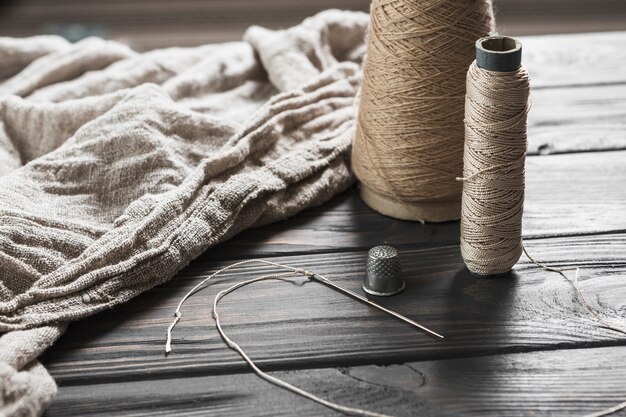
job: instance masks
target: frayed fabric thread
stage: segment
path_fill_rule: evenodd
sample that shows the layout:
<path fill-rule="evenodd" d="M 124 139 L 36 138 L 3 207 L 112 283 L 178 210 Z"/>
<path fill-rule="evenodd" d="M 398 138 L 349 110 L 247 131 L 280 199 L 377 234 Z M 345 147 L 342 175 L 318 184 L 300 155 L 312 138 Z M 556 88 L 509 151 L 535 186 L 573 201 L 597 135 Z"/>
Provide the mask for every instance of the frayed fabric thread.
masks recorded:
<path fill-rule="evenodd" d="M 215 320 L 217 331 L 227 345 L 238 353 L 259 377 L 277 386 L 346 415 L 369 417 L 393 417 L 389 415 L 352 407 L 345 406 L 322 398 L 273 376 L 261 370 L 239 345 L 226 335 L 222 327 L 218 309 L 218 303 L 223 297 L 239 288 L 258 282 L 266 280 L 284 280 L 294 276 L 304 276 L 311 279 L 316 275 L 322 282 L 329 279 L 300 268 L 297 268 L 261 259 L 252 259 L 234 263 L 215 272 L 195 286 L 181 299 L 174 314 L 175 318 L 167 330 L 165 349 L 166 355 L 171 352 L 172 331 L 183 315 L 180 310 L 185 301 L 194 294 L 207 286 L 208 281 L 228 270 L 250 263 L 263 263 L 278 268 L 290 270 L 289 272 L 264 275 L 238 283 L 218 293 L 214 300 L 212 314 Z"/>

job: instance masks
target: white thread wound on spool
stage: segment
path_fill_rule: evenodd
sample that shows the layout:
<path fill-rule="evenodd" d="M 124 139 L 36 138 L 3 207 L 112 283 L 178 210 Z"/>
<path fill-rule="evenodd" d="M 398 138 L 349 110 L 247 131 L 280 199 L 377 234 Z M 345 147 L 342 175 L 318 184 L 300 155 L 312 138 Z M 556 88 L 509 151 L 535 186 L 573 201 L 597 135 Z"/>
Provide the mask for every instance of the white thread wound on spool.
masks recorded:
<path fill-rule="evenodd" d="M 493 15 L 490 0 L 372 0 L 371 20 L 359 107 L 357 129 L 353 146 L 352 162 L 354 171 L 361 183 L 361 197 L 369 206 L 383 214 L 402 219 L 424 221 L 447 221 L 459 219 L 461 185 L 454 180 L 462 171 L 463 137 L 463 113 L 466 69 L 474 58 L 474 42 L 492 31 Z"/>
<path fill-rule="evenodd" d="M 462 203 L 461 226 L 461 252 L 466 265 L 472 273 L 485 276 L 507 273 L 519 259 L 522 253 L 522 241 L 521 237 L 524 190 L 524 166 L 527 147 L 527 114 L 529 107 L 529 82 L 527 70 L 522 67 L 516 71 L 502 72 L 488 71 L 478 67 L 474 61 L 469 69 L 467 77 L 465 128 L 464 167 Z"/>

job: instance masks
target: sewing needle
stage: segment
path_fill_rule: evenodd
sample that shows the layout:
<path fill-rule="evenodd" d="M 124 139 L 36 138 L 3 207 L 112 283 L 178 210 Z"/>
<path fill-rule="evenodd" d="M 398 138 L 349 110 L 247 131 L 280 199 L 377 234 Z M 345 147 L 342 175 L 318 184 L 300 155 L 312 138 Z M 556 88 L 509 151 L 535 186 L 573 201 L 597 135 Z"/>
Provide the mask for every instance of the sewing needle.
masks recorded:
<path fill-rule="evenodd" d="M 342 287 L 332 282 L 326 278 L 317 274 L 309 272 L 307 275 L 312 279 L 331 287 L 363 302 L 397 318 L 433 336 L 444 339 L 444 336 L 429 329 L 410 319 L 409 318 L 394 311 L 386 308 L 354 292 L 348 289 Z"/>

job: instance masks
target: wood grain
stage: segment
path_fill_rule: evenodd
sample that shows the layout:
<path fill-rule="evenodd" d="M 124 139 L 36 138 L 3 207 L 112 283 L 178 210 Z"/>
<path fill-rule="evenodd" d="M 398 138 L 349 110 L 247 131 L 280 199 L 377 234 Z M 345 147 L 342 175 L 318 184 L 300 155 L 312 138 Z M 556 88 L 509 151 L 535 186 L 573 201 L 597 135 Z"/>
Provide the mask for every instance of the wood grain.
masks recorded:
<path fill-rule="evenodd" d="M 524 238 L 535 238 L 545 236 L 562 236 L 576 234 L 599 233 L 626 230 L 626 172 L 626 151 L 618 152 L 603 152 L 557 155 L 529 158 L 526 162 L 526 194 L 523 233 Z"/>
<path fill-rule="evenodd" d="M 607 33 L 556 35 L 548 36 L 533 36 L 520 38 L 523 46 L 523 62 L 531 74 L 531 84 L 536 88 L 601 85 L 624 83 L 626 79 L 626 51 L 623 46 L 626 39 L 626 32 L 609 32 Z"/>
<path fill-rule="evenodd" d="M 577 302 L 571 284 L 559 275 L 544 271 L 522 260 L 508 279 L 485 280 L 472 277 L 464 268 L 457 245 L 433 248 L 404 250 L 400 254 L 407 290 L 400 295 L 378 301 L 446 335 L 445 342 L 428 337 L 409 326 L 316 283 L 300 281 L 300 285 L 281 282 L 266 282 L 244 288 L 223 300 L 221 313 L 227 333 L 265 368 L 273 370 L 309 367 L 350 366 L 365 364 L 387 364 L 438 358 L 597 345 L 626 344 L 626 336 L 599 327 Z M 226 263 L 197 261 L 191 264 L 176 278 L 114 311 L 72 324 L 67 334 L 46 355 L 44 363 L 56 380 L 63 384 L 80 384 L 95 381 L 144 379 L 242 372 L 247 368 L 234 352 L 226 348 L 214 329 L 210 306 L 216 293 L 241 280 L 269 272 L 266 266 L 248 265 L 215 281 L 210 287 L 189 300 L 184 309 L 183 318 L 174 334 L 173 352 L 166 358 L 163 353 L 165 332 L 179 299 L 202 278 Z M 528 250 L 540 260 L 559 265 L 577 264 L 583 267 L 582 284 L 592 305 L 603 310 L 609 318 L 624 320 L 626 293 L 626 234 L 531 240 L 527 242 Z M 343 286 L 359 292 L 363 277 L 366 251 L 348 253 L 293 256 L 273 260 L 308 269 L 327 276 Z"/>
<path fill-rule="evenodd" d="M 531 96 L 531 108 L 528 121 L 529 155 L 616 150 L 626 150 L 626 84 L 622 85 L 580 86 L 568 88 L 533 89 Z M 626 74 L 626 66 L 620 73 Z M 626 44 L 626 36 L 623 43 Z"/>
<path fill-rule="evenodd" d="M 388 366 L 365 366 L 272 372 L 273 375 L 338 403 L 399 416 L 483 416 L 506 417 L 535 416 L 580 416 L 612 406 L 626 399 L 626 349 L 622 347 L 599 348 L 498 355 L 459 359 L 430 361 Z M 149 415 L 292 416 L 296 414 L 302 416 L 335 416 L 339 415 L 324 407 L 278 388 L 249 373 L 231 375 L 162 379 L 139 383 L 128 382 L 62 387 L 57 398 L 45 415 L 49 417 L 73 415 L 104 415 L 129 416 Z"/>

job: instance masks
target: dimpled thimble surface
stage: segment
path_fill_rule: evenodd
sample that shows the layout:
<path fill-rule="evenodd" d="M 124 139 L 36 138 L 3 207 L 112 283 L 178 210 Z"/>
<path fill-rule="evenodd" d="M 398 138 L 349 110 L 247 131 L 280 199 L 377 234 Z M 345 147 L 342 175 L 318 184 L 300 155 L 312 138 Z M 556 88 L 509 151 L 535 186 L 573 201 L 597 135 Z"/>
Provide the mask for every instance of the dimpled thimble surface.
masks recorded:
<path fill-rule="evenodd" d="M 369 250 L 368 254 L 366 274 L 362 288 L 366 293 L 378 296 L 388 296 L 397 294 L 405 289 L 405 284 L 401 277 L 401 269 L 397 250 L 390 246 L 377 246 Z"/>

